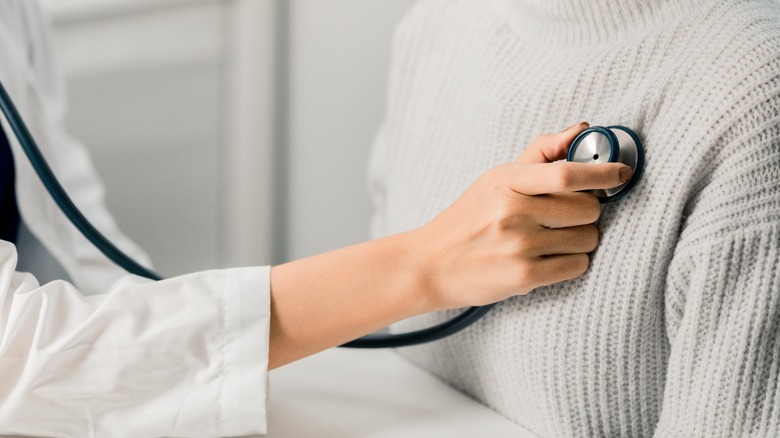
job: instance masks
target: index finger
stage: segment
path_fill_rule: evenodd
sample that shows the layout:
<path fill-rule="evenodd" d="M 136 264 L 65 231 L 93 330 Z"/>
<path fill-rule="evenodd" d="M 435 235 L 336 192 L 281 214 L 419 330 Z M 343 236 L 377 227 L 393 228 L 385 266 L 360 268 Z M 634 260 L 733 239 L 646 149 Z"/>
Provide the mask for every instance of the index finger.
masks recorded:
<path fill-rule="evenodd" d="M 521 163 L 547 163 L 552 162 L 566 158 L 570 145 L 577 135 L 590 126 L 587 122 L 583 122 L 571 126 L 558 133 L 552 134 L 544 134 L 537 137 L 515 161 Z"/>
<path fill-rule="evenodd" d="M 620 186 L 630 179 L 633 174 L 633 169 L 621 163 L 601 163 L 597 164 L 561 161 L 550 163 L 507 163 L 509 174 L 507 183 L 510 189 L 518 193 L 528 195 L 536 195 L 552 193 L 604 189 Z"/>

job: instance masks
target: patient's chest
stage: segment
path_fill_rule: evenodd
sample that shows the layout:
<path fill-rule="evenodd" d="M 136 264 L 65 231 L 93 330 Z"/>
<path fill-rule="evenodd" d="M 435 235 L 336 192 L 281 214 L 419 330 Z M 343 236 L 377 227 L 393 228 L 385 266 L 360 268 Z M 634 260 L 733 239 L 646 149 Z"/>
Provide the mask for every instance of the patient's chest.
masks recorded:
<path fill-rule="evenodd" d="M 538 289 L 527 296 L 516 297 L 499 304 L 488 316 L 461 334 L 433 344 L 401 350 L 402 354 L 533 432 L 543 435 L 617 435 L 629 430 L 634 435 L 651 434 L 660 412 L 669 349 L 664 308 L 665 274 L 676 242 L 682 201 L 674 183 L 685 171 L 685 164 L 666 160 L 673 148 L 686 147 L 668 136 L 669 119 L 648 109 L 659 103 L 656 91 L 666 85 L 646 83 L 647 78 L 624 78 L 632 91 L 630 99 L 615 93 L 613 89 L 598 81 L 608 81 L 597 65 L 567 65 L 565 58 L 549 60 L 550 69 L 537 65 L 509 72 L 493 65 L 502 62 L 487 43 L 481 50 L 453 55 L 444 49 L 420 61 L 414 78 L 403 84 L 405 94 L 395 96 L 387 122 L 386 208 L 381 217 L 387 234 L 413 229 L 427 222 L 456 199 L 480 175 L 492 167 L 515 158 L 539 133 L 557 130 L 584 119 L 594 124 L 622 124 L 635 129 L 646 146 L 646 165 L 644 175 L 630 195 L 604 207 L 598 224 L 603 236 L 587 273 L 578 279 Z M 400 330 L 431 325 L 454 313 L 424 316 L 398 325 Z M 426 64 L 439 62 L 435 56 L 449 56 L 454 65 L 444 73 Z M 667 209 L 651 208 L 643 201 L 650 196 L 666 198 Z M 589 94 L 582 91 L 582 81 L 573 81 L 566 75 L 579 75 L 592 81 Z"/>

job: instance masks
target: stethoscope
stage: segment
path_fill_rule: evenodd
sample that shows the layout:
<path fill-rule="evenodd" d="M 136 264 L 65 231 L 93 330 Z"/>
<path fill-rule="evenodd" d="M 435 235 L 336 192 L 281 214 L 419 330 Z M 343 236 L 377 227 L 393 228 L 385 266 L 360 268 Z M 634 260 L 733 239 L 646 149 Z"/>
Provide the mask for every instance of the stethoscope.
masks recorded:
<path fill-rule="evenodd" d="M 109 259 L 130 273 L 156 281 L 163 280 L 161 276 L 141 265 L 125 254 L 100 233 L 85 217 L 75 205 L 55 176 L 42 154 L 2 83 L 0 81 L 0 106 L 11 128 L 41 181 L 59 208 L 78 230 Z M 644 152 L 640 140 L 633 131 L 625 127 L 616 125 L 607 127 L 595 126 L 587 128 L 573 140 L 568 152 L 567 161 L 587 163 L 609 163 L 620 162 L 634 168 L 634 176 L 623 185 L 607 190 L 599 190 L 594 193 L 602 203 L 612 202 L 625 196 L 635 185 L 641 175 L 644 163 Z M 427 328 L 401 334 L 375 334 L 362 337 L 341 346 L 352 348 L 391 348 L 415 345 L 435 341 L 452 335 L 475 323 L 493 308 L 494 304 L 470 308 L 450 320 Z"/>

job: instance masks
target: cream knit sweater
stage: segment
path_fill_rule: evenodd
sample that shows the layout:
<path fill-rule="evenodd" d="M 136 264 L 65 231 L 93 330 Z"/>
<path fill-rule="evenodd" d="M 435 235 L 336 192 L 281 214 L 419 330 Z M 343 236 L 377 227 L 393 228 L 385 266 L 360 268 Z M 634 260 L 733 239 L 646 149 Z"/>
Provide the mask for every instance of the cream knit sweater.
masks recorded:
<path fill-rule="evenodd" d="M 780 8 L 769 0 L 421 0 L 397 29 L 386 117 L 374 148 L 370 170 L 370 189 L 376 208 L 372 231 L 376 237 L 421 226 L 455 200 L 473 180 L 489 168 L 515 158 L 539 133 L 556 131 L 583 119 L 595 124 L 620 124 L 633 128 L 644 141 L 647 163 L 641 180 L 628 197 L 604 206 L 599 225 L 603 235 L 588 272 L 579 279 L 535 290 L 532 294 L 503 302 L 478 324 L 445 341 L 401 350 L 405 356 L 539 436 L 780 436 Z M 401 323 L 403 329 L 431 324 L 455 313 L 448 312 Z"/>

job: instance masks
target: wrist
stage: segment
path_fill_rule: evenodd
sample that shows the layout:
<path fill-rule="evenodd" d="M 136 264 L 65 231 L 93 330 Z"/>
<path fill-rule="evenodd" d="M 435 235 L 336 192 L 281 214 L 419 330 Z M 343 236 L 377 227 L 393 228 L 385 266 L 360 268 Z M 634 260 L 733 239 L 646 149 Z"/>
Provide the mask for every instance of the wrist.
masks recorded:
<path fill-rule="evenodd" d="M 407 301 L 414 312 L 411 316 L 443 310 L 444 306 L 433 280 L 432 258 L 428 250 L 429 246 L 423 227 L 395 235 L 403 249 L 402 268 L 407 274 L 407 280 L 410 287 L 405 288 L 409 293 Z"/>

